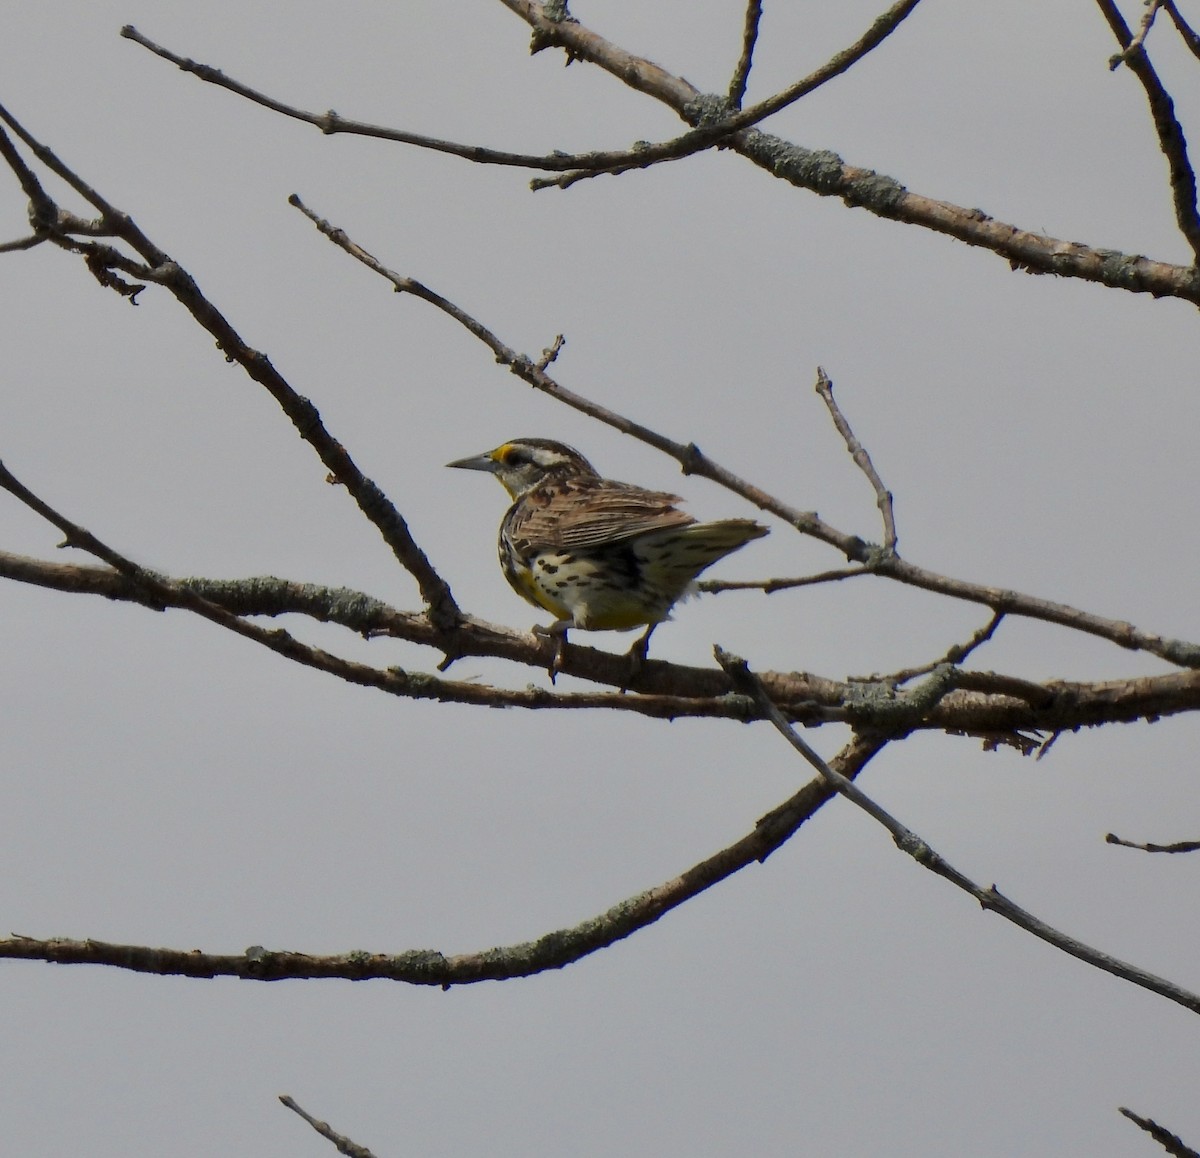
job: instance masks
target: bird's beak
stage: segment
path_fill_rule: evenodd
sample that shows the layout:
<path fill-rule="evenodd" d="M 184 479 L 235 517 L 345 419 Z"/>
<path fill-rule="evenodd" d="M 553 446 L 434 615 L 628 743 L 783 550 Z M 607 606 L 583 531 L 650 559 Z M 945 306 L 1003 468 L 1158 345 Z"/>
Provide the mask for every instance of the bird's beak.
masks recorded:
<path fill-rule="evenodd" d="M 497 471 L 499 464 L 494 458 L 492 452 L 476 455 L 447 463 L 446 467 L 481 471 L 492 473 Z"/>

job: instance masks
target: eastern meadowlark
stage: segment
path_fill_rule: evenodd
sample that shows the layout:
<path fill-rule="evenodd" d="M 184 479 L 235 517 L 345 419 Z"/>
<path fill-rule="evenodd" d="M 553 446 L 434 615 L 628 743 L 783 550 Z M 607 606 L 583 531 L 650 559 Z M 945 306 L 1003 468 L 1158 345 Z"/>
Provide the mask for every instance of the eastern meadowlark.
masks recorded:
<path fill-rule="evenodd" d="M 567 629 L 630 630 L 643 625 L 648 629 L 629 652 L 637 667 L 645 657 L 650 634 L 691 587 L 696 576 L 718 560 L 769 531 L 751 519 L 731 519 L 702 523 L 677 508 L 678 496 L 603 478 L 580 453 L 562 443 L 527 437 L 506 442 L 490 452 L 448 463 L 452 467 L 494 473 L 514 501 L 500 523 L 499 560 L 507 581 L 526 601 L 555 615 L 555 625 L 539 630 L 559 637 L 552 673 L 557 670 Z"/>

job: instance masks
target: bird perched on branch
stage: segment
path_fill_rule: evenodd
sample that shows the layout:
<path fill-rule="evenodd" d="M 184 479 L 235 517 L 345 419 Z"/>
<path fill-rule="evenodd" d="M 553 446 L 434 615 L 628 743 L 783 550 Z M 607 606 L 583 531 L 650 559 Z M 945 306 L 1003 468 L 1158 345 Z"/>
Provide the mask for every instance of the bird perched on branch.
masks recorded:
<path fill-rule="evenodd" d="M 603 478 L 580 453 L 562 443 L 526 437 L 509 441 L 486 453 L 452 462 L 447 466 L 493 473 L 514 500 L 500 524 L 499 561 L 507 581 L 526 601 L 555 615 L 553 626 L 533 630 L 558 637 L 551 675 L 558 671 L 567 630 L 630 630 L 640 626 L 648 628 L 630 650 L 635 674 L 645 657 L 651 632 L 689 590 L 696 577 L 713 563 L 769 531 L 751 519 L 731 519 L 702 523 L 677 508 L 680 497 Z"/>

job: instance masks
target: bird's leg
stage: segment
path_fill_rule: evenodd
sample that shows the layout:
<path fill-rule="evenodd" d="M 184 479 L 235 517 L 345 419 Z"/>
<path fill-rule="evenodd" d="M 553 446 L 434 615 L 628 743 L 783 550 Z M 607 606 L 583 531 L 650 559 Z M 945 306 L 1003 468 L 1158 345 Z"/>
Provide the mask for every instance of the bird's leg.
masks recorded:
<path fill-rule="evenodd" d="M 555 639 L 555 649 L 548 670 L 551 683 L 555 683 L 556 677 L 562 666 L 564 648 L 567 641 L 567 633 L 572 621 L 566 620 L 559 620 L 549 626 L 535 625 L 532 629 L 532 633 L 536 636 Z"/>
<path fill-rule="evenodd" d="M 647 657 L 649 640 L 658 624 L 652 622 L 631 646 L 627 653 L 629 664 L 628 674 L 621 689 L 622 692 L 627 691 L 629 687 L 640 675 Z"/>

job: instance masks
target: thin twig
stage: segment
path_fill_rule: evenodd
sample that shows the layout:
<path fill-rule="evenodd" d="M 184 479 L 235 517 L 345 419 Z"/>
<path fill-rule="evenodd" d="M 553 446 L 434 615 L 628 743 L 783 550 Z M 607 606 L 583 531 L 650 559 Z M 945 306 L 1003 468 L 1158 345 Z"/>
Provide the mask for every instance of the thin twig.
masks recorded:
<path fill-rule="evenodd" d="M 873 464 L 867 451 L 856 437 L 833 397 L 833 384 L 825 370 L 818 366 L 816 389 L 828 408 L 836 428 L 843 438 L 854 462 L 866 476 L 875 492 L 884 527 L 884 550 L 890 555 L 896 552 L 897 536 L 894 515 L 892 494 L 884 485 Z"/>
<path fill-rule="evenodd" d="M 767 718 L 791 746 L 838 792 L 864 811 L 890 832 L 897 846 L 918 863 L 976 898 L 984 909 L 993 911 L 1054 947 L 1091 965 L 1164 997 L 1200 1015 L 1200 995 L 1133 965 L 1119 960 L 1066 935 L 1017 905 L 998 891 L 994 885 L 984 889 L 947 862 L 923 840 L 830 766 L 799 736 L 773 703 L 762 683 L 742 659 L 718 648 L 715 652 L 717 660 L 735 682 L 756 699 Z"/>
<path fill-rule="evenodd" d="M 1152 1120 L 1142 1117 L 1125 1107 L 1118 1107 L 1120 1113 L 1132 1121 L 1151 1136 L 1174 1158 L 1200 1158 L 1200 1153 L 1185 1144 L 1181 1139 Z"/>
<path fill-rule="evenodd" d="M 339 1152 L 351 1158 L 375 1158 L 371 1150 L 334 1131 L 326 1122 L 318 1120 L 306 1112 L 288 1095 L 280 1095 L 279 1101 L 303 1119 L 319 1134 L 333 1143 Z"/>
<path fill-rule="evenodd" d="M 858 40 L 829 59 L 825 65 L 776 94 L 749 108 L 731 123 L 730 131 L 735 131 L 752 126 L 796 102 L 824 84 L 847 71 L 890 37 L 916 8 L 920 0 L 898 0 L 876 18 Z"/>
<path fill-rule="evenodd" d="M 741 109 L 751 68 L 762 15 L 762 0 L 748 0 L 744 21 L 742 51 L 729 86 L 728 95 L 728 104 L 735 109 Z"/>
<path fill-rule="evenodd" d="M 1168 844 L 1144 843 L 1136 843 L 1119 837 L 1112 833 L 1107 833 L 1105 839 L 1106 843 L 1153 853 L 1184 853 L 1200 851 L 1200 841 L 1185 841 Z"/>
<path fill-rule="evenodd" d="M 538 371 L 545 372 L 551 363 L 556 361 L 565 344 L 565 337 L 559 333 L 551 345 L 543 350 L 541 355 L 534 364 Z"/>
<path fill-rule="evenodd" d="M 1170 16 L 1185 45 L 1193 55 L 1200 59 L 1200 36 L 1184 19 L 1178 10 L 1175 0 L 1163 0 L 1163 6 Z"/>
<path fill-rule="evenodd" d="M 703 476 L 780 518 L 801 533 L 825 542 L 871 571 L 908 585 L 990 607 L 993 611 L 1051 622 L 1103 638 L 1127 649 L 1147 651 L 1181 667 L 1200 668 L 1200 644 L 1149 634 L 1126 622 L 1108 619 L 1070 606 L 1008 590 L 960 581 L 922 568 L 885 552 L 860 537 L 842 532 L 820 519 L 816 513 L 801 511 L 725 469 L 702 452 L 695 443 L 679 443 L 567 389 L 543 371 L 527 355 L 519 354 L 461 307 L 417 281 L 388 269 L 337 227 L 307 208 L 297 195 L 288 198 L 329 239 L 392 284 L 395 290 L 421 298 L 457 321 L 491 350 L 496 361 L 529 385 L 567 405 L 653 447 L 679 461 L 685 474 Z"/>
<path fill-rule="evenodd" d="M 560 171 L 582 167 L 606 168 L 629 161 L 634 154 L 628 149 L 588 152 L 576 154 L 558 151 L 547 154 L 526 154 L 466 144 L 342 117 L 332 110 L 321 113 L 309 112 L 271 97 L 229 77 L 219 69 L 178 55 L 146 38 L 131 25 L 125 25 L 120 34 L 199 79 L 227 90 L 245 99 L 289 118 L 313 125 L 327 135 L 358 135 L 396 142 L 451 155 L 477 163 L 541 170 Z"/>
<path fill-rule="evenodd" d="M 435 950 L 415 950 L 398 954 L 375 954 L 361 951 L 331 956 L 313 956 L 291 951 L 275 952 L 256 945 L 242 954 L 226 955 L 58 938 L 42 940 L 17 934 L 0 940 L 0 959 L 44 960 L 62 964 L 100 964 L 142 973 L 206 978 L 225 976 L 264 981 L 297 978 L 388 979 L 418 985 L 446 987 L 530 975 L 566 966 L 637 932 L 738 871 L 764 860 L 785 843 L 835 794 L 820 777 L 809 782 L 784 803 L 758 820 L 751 833 L 669 881 L 620 902 L 605 912 L 574 927 L 551 932 L 535 941 L 449 957 Z M 883 738 L 855 736 L 831 762 L 841 776 L 852 780 L 887 741 Z"/>
<path fill-rule="evenodd" d="M 952 645 L 944 655 L 930 663 L 892 673 L 886 678 L 895 683 L 900 684 L 927 674 L 944 665 L 960 665 L 981 645 L 991 639 L 1005 616 L 1004 612 L 993 612 L 989 622 L 980 628 L 965 642 Z"/>
<path fill-rule="evenodd" d="M 1109 70 L 1115 70 L 1123 63 L 1127 62 L 1133 53 L 1141 49 L 1152 26 L 1158 11 L 1164 0 L 1144 0 L 1144 11 L 1140 21 L 1138 32 L 1130 39 L 1129 43 L 1121 52 L 1109 58 Z"/>
<path fill-rule="evenodd" d="M 731 114 L 723 98 L 705 98 L 693 88 L 692 96 L 679 110 L 688 122 L 700 125 L 691 132 L 663 144 L 641 146 L 625 161 L 613 165 L 580 167 L 559 177 L 531 181 L 531 189 L 538 190 L 552 187 L 567 188 L 578 181 L 605 174 L 617 174 L 648 167 L 659 162 L 677 160 L 714 145 L 725 144 L 734 136 L 752 128 L 760 122 L 790 106 L 847 71 L 886 40 L 915 8 L 920 0 L 899 0 L 877 19 L 855 43 L 830 58 L 825 64 L 778 93 L 750 107 Z M 533 6 L 502 0 L 507 6 L 516 10 Z M 695 110 L 708 104 L 707 119 Z"/>
<path fill-rule="evenodd" d="M 1200 214 L 1197 209 L 1197 186 L 1195 173 L 1189 158 L 1186 139 L 1181 125 L 1175 114 L 1173 101 L 1152 65 L 1144 47 L 1137 44 L 1114 0 L 1097 0 L 1098 5 L 1123 51 L 1120 58 L 1137 78 L 1144 89 L 1161 150 L 1168 163 L 1171 189 L 1177 226 L 1192 249 L 1196 265 L 1200 263 Z"/>
<path fill-rule="evenodd" d="M 36 175 L 20 154 L 8 134 L 0 130 L 0 157 L 6 162 L 18 181 L 29 202 L 29 218 L 36 231 L 35 237 L 42 237 L 46 230 L 56 225 L 58 220 L 58 208 L 44 189 Z"/>
<path fill-rule="evenodd" d="M 767 594 L 773 594 L 780 591 L 840 581 L 845 579 L 874 574 L 870 568 L 863 566 L 829 569 L 809 576 L 772 578 L 763 580 L 701 580 L 696 583 L 696 591 L 703 593 L 716 593 L 738 590 L 760 590 Z"/>
<path fill-rule="evenodd" d="M 46 240 L 45 236 L 38 234 L 34 234 L 29 237 L 5 243 L 0 244 L 0 253 L 22 251 L 30 249 L 42 243 Z"/>

